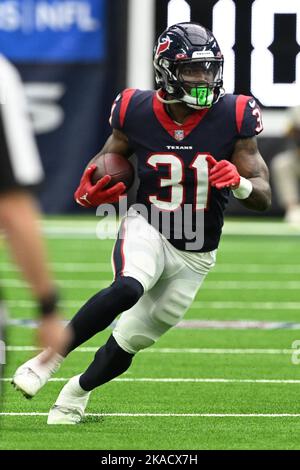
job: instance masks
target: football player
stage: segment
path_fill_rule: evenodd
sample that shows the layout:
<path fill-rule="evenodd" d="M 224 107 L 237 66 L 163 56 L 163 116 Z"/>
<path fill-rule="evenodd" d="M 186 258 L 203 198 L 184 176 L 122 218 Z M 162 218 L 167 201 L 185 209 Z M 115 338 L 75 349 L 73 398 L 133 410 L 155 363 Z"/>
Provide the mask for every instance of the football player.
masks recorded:
<path fill-rule="evenodd" d="M 112 256 L 115 278 L 111 285 L 94 296 L 84 305 L 70 322 L 74 337 L 68 353 L 105 328 L 121 313 L 120 317 L 106 344 L 97 351 L 93 361 L 83 373 L 71 378 L 61 391 L 48 416 L 48 424 L 74 424 L 82 419 L 91 391 L 126 371 L 139 351 L 154 344 L 159 337 L 180 321 L 189 307 L 208 272 L 214 265 L 223 223 L 223 213 L 231 193 L 248 208 L 263 211 L 269 207 L 271 199 L 268 170 L 258 150 L 255 136 L 262 131 L 261 111 L 253 98 L 249 96 L 226 94 L 223 88 L 223 57 L 215 37 L 210 31 L 196 23 L 181 23 L 172 26 L 162 33 L 155 47 L 153 57 L 158 91 L 124 90 L 114 101 L 111 117 L 112 133 L 100 153 L 118 153 L 128 158 L 133 152 L 137 155 L 140 184 L 137 196 L 137 205 L 129 209 L 128 215 L 123 219 Z M 75 195 L 77 202 L 87 207 L 117 201 L 126 188 L 121 182 L 108 189 L 104 186 L 111 180 L 107 174 L 93 186 L 90 179 L 95 167 L 92 160 L 84 173 Z M 19 368 L 14 377 L 14 383 L 24 392 L 33 397 L 51 376 L 51 368 L 37 366 L 38 355 Z M 166 213 L 170 223 L 166 229 Z"/>

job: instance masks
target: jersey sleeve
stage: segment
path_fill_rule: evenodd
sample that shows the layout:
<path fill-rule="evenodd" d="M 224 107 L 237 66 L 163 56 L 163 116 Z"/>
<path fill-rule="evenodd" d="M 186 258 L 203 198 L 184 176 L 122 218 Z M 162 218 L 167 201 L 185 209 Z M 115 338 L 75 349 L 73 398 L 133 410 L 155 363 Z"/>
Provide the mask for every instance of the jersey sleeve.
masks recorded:
<path fill-rule="evenodd" d="M 263 129 L 262 114 L 259 106 L 253 97 L 249 96 L 239 95 L 236 101 L 236 124 L 238 133 L 240 137 L 244 138 L 248 138 L 252 137 L 261 133 Z"/>
<path fill-rule="evenodd" d="M 125 89 L 119 94 L 114 101 L 111 109 L 111 113 L 109 121 L 110 124 L 113 129 L 124 131 L 126 130 L 126 117 L 129 105 L 132 97 L 137 89 Z"/>

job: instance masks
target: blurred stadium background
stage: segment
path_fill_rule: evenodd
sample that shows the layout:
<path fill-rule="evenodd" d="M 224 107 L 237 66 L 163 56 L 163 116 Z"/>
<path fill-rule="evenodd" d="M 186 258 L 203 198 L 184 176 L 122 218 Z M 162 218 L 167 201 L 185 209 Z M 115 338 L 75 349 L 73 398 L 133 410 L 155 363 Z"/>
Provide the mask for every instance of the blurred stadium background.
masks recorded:
<path fill-rule="evenodd" d="M 87 344 L 90 348 L 72 356 L 54 381 L 31 403 L 8 391 L 5 408 L 3 449 L 90 448 L 100 449 L 153 448 L 185 449 L 220 448 L 299 448 L 300 430 L 297 424 L 300 370 L 291 363 L 292 343 L 299 338 L 300 280 L 299 227 L 287 227 L 281 220 L 282 214 L 275 196 L 271 210 L 262 215 L 248 212 L 232 198 L 217 266 L 204 285 L 187 317 L 186 327 L 172 330 L 152 350 L 155 354 L 140 354 L 125 380 L 107 385 L 95 393 L 88 411 L 97 415 L 87 417 L 86 430 L 48 430 L 45 425 L 45 416 L 64 380 L 84 368 L 93 354 L 93 347 L 103 343 L 104 333 Z M 228 92 L 254 95 L 263 109 L 265 131 L 259 138 L 260 150 L 267 163 L 286 146 L 285 133 L 287 123 L 286 108 L 300 104 L 300 2 L 296 0 L 93 0 L 1 0 L 0 5 L 0 51 L 16 65 L 25 83 L 30 111 L 45 172 L 45 180 L 39 192 L 39 199 L 45 214 L 44 228 L 48 241 L 52 266 L 62 290 L 62 307 L 66 317 L 70 318 L 86 298 L 110 282 L 110 252 L 113 241 L 96 239 L 97 220 L 93 211 L 85 211 L 74 204 L 73 195 L 83 168 L 103 144 L 110 132 L 108 119 L 113 98 L 125 87 L 153 88 L 152 51 L 155 38 L 169 24 L 192 19 L 213 30 L 225 55 L 225 87 Z M 7 383 L 16 366 L 30 356 L 35 347 L 30 322 L 34 315 L 32 298 L 4 250 L 0 249 L 1 275 L 12 320 L 8 345 L 9 362 L 6 372 Z M 163 414 L 153 420 L 137 415 L 140 413 Z M 134 187 L 129 198 L 134 201 Z M 102 418 L 98 413 L 112 413 Z M 121 417 L 125 411 L 131 416 Z"/>

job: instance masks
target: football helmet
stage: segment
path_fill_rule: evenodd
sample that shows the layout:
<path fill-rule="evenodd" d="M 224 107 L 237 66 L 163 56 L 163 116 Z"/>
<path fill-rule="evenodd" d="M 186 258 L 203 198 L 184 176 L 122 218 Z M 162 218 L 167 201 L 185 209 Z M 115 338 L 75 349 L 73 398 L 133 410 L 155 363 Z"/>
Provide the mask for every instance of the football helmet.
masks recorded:
<path fill-rule="evenodd" d="M 183 102 L 190 107 L 198 109 L 211 107 L 215 103 L 224 95 L 223 82 L 223 56 L 214 35 L 209 30 L 197 23 L 184 22 L 176 24 L 168 28 L 160 35 L 154 48 L 154 63 L 156 83 L 159 87 L 174 98 L 166 103 Z M 160 100 L 165 102 L 162 96 L 158 95 Z"/>

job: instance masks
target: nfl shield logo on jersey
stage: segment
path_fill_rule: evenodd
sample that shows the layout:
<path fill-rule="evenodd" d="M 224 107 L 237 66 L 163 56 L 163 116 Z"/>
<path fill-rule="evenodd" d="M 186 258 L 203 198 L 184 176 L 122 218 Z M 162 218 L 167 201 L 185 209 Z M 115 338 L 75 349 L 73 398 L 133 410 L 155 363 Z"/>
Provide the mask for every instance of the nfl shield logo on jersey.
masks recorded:
<path fill-rule="evenodd" d="M 174 132 L 174 136 L 177 141 L 180 141 L 184 139 L 184 130 L 175 130 Z"/>

